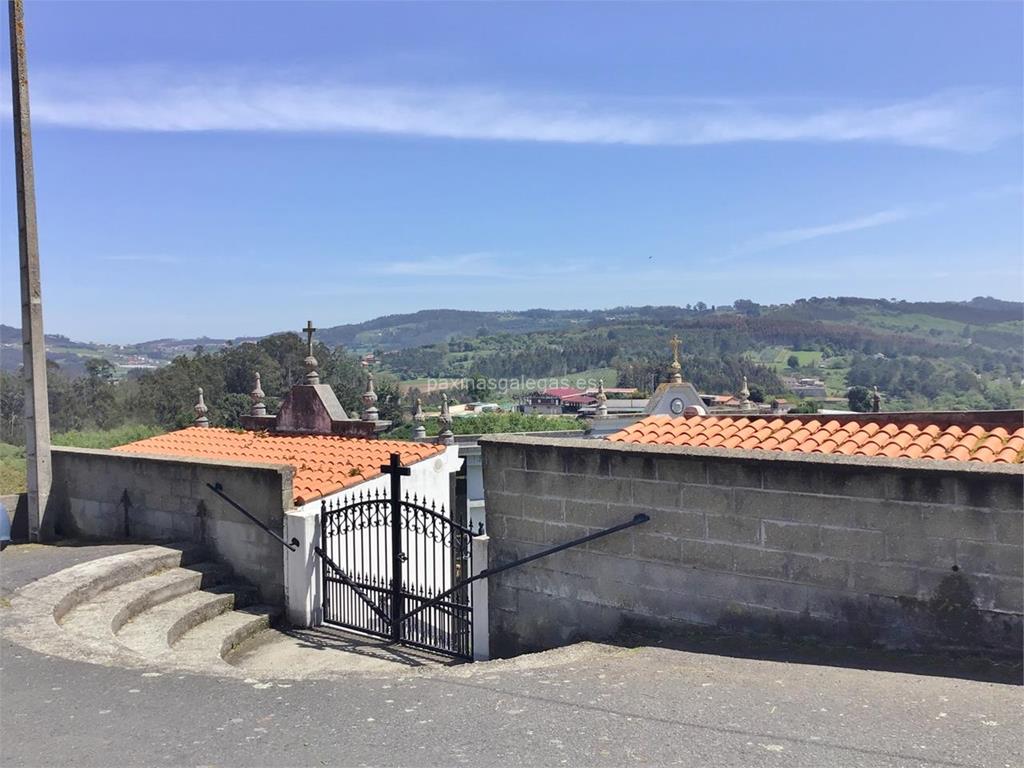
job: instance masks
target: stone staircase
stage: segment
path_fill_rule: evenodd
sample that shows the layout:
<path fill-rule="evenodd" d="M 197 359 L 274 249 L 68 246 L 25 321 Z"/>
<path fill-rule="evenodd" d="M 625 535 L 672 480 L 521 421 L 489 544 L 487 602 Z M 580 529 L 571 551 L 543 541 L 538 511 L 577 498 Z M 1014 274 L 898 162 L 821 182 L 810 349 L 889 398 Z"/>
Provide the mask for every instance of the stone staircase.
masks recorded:
<path fill-rule="evenodd" d="M 271 626 L 280 613 L 276 608 L 259 604 L 255 588 L 236 579 L 228 566 L 208 561 L 205 550 L 192 544 L 151 546 L 73 566 L 25 586 L 11 600 L 10 621 L 5 621 L 5 630 L 13 639 L 38 651 L 99 663 L 139 666 L 156 665 L 208 673 L 231 674 L 238 672 L 224 660 L 234 647 Z"/>

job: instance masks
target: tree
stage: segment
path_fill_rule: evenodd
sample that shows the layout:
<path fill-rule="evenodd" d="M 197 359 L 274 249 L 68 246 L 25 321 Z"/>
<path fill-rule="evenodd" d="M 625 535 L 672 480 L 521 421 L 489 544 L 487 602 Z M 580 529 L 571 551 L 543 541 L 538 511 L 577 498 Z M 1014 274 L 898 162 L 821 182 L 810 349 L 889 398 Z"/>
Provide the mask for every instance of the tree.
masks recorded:
<path fill-rule="evenodd" d="M 787 366 L 791 369 L 796 369 L 800 367 L 800 363 L 799 359 L 797 355 L 793 354 L 788 357 L 787 362 Z"/>
<path fill-rule="evenodd" d="M 405 410 L 403 407 L 401 393 L 398 379 L 388 374 L 375 375 L 375 391 L 378 396 L 377 405 L 380 419 L 390 421 L 396 425 L 403 423 Z"/>
<path fill-rule="evenodd" d="M 25 440 L 23 416 L 24 406 L 24 381 L 20 371 L 15 373 L 0 372 L 0 441 L 23 446 Z"/>
<path fill-rule="evenodd" d="M 859 412 L 870 412 L 872 409 L 872 391 L 862 386 L 854 386 L 849 389 L 847 395 L 849 406 L 851 410 Z"/>
<path fill-rule="evenodd" d="M 735 301 L 733 305 L 736 312 L 752 317 L 756 317 L 760 315 L 760 305 L 748 299 L 740 299 Z"/>
<path fill-rule="evenodd" d="M 87 376 L 74 382 L 74 391 L 83 411 L 83 421 L 92 423 L 100 429 L 109 429 L 119 425 L 123 420 L 123 414 L 116 399 L 114 380 L 115 367 L 104 358 L 89 358 L 85 364 Z"/>
<path fill-rule="evenodd" d="M 751 402 L 758 403 L 763 403 L 765 399 L 765 395 L 763 390 L 759 387 L 755 386 L 749 388 L 749 398 Z"/>
<path fill-rule="evenodd" d="M 269 353 L 254 343 L 247 342 L 232 347 L 223 349 L 219 356 L 223 369 L 225 388 L 230 393 L 246 394 L 252 391 L 255 383 L 255 373 L 259 371 L 261 378 L 261 387 L 265 393 L 276 396 L 285 394 L 284 376 L 281 367 Z"/>
<path fill-rule="evenodd" d="M 297 383 L 305 374 L 304 360 L 306 356 L 307 348 L 305 344 L 298 334 L 286 332 L 266 337 L 258 341 L 256 346 L 266 353 L 279 367 L 283 380 L 283 387 L 288 388 Z M 325 363 L 318 358 L 319 363 Z"/>

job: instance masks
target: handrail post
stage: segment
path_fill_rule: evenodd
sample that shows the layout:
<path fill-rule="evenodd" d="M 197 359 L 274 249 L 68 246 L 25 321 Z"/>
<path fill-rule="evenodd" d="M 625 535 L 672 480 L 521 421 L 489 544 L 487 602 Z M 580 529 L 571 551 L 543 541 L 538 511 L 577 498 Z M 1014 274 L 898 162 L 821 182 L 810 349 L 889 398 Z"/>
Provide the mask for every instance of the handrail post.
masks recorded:
<path fill-rule="evenodd" d="M 402 568 L 403 556 L 401 540 L 401 477 L 411 474 L 410 468 L 401 466 L 401 454 L 391 453 L 389 464 L 381 466 L 381 471 L 390 476 L 391 552 L 391 567 L 392 571 L 391 588 L 391 608 L 390 639 L 397 643 L 401 638 L 402 617 L 404 612 L 402 592 Z"/>
<path fill-rule="evenodd" d="M 472 612 L 472 653 L 474 661 L 485 661 L 490 659 L 489 650 L 489 606 L 488 583 L 486 579 L 479 579 L 470 585 Z M 489 537 L 484 534 L 471 538 L 472 558 L 474 570 L 472 576 L 476 576 L 488 568 L 488 561 Z"/>

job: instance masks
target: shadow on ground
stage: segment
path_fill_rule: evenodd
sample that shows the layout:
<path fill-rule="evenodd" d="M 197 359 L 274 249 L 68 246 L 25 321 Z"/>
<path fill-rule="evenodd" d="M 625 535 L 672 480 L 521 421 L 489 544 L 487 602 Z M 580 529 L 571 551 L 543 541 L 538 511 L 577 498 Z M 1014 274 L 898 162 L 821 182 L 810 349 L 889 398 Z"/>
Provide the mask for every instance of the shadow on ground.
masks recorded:
<path fill-rule="evenodd" d="M 285 627 L 277 630 L 282 634 L 295 639 L 302 648 L 327 651 L 331 650 L 354 654 L 411 667 L 436 666 L 451 666 L 467 663 L 465 660 L 453 658 L 397 644 L 382 638 L 375 638 L 347 632 L 343 630 L 320 626 L 316 628 L 305 629 Z"/>
<path fill-rule="evenodd" d="M 687 627 L 669 632 L 629 626 L 607 642 L 624 648 L 659 647 L 728 657 L 912 674 L 1016 685 L 1024 685 L 1024 660 L 1020 657 L 993 658 L 969 653 L 917 653 L 908 651 L 828 645 L 817 642 L 797 642 L 756 635 L 732 634 L 709 628 Z"/>

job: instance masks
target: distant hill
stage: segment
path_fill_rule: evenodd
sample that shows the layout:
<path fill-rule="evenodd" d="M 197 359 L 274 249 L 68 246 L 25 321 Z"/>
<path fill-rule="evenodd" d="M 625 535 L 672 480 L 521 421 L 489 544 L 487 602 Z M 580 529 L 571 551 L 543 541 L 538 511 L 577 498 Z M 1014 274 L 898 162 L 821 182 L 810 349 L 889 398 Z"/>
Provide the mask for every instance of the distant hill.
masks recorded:
<path fill-rule="evenodd" d="M 383 316 L 362 323 L 336 326 L 322 329 L 317 337 L 332 346 L 340 345 L 350 349 L 387 351 L 427 345 L 458 338 L 502 334 L 522 334 L 543 331 L 555 331 L 606 320 L 611 316 L 624 312 L 638 315 L 651 308 L 633 308 L 606 311 L 533 309 L 521 311 L 470 311 L 447 309 L 423 310 L 415 313 Z"/>
<path fill-rule="evenodd" d="M 1024 328 L 1024 303 L 981 297 L 961 302 L 918 302 L 850 297 L 800 299 L 792 304 L 762 305 L 744 299 L 728 305 L 618 307 L 606 310 L 575 310 L 473 311 L 438 309 L 384 316 L 360 323 L 323 327 L 317 338 L 330 346 L 343 346 L 352 351 L 389 353 L 463 339 L 540 334 L 574 333 L 603 328 L 647 328 L 723 327 L 740 318 L 759 318 L 758 329 L 784 328 L 786 333 L 817 335 L 826 327 L 861 329 L 878 338 L 920 339 L 937 347 L 960 347 L 977 345 L 996 350 L 1020 350 Z M 60 334 L 46 334 L 49 357 L 70 371 L 78 371 L 89 356 L 102 356 L 125 368 L 159 366 L 199 345 L 210 351 L 229 344 L 255 340 L 254 336 L 229 340 L 204 337 L 189 339 L 164 338 L 131 345 L 115 345 L 74 341 Z M 15 370 L 21 363 L 21 331 L 17 328 L 0 324 L 0 364 L 4 370 Z"/>

